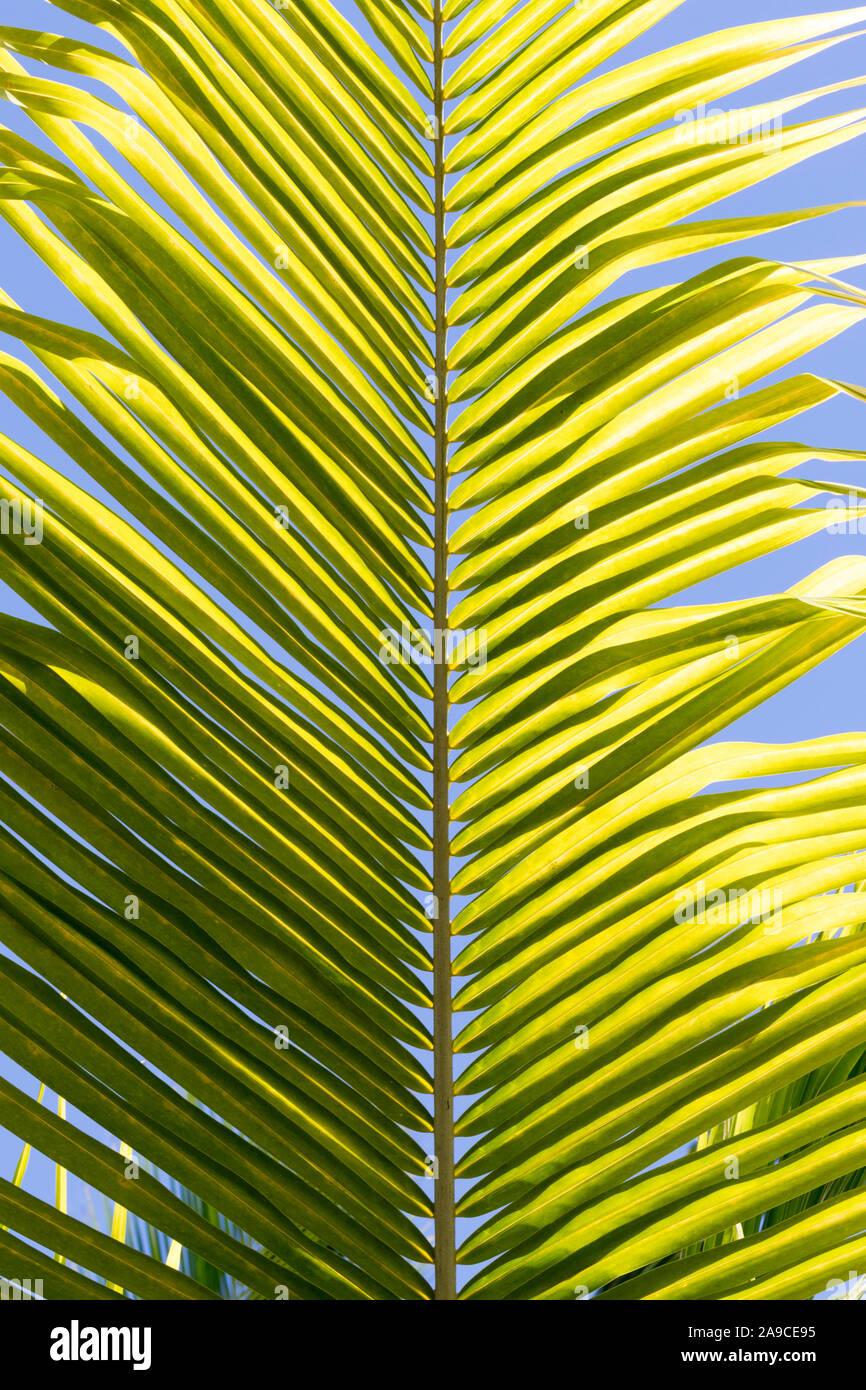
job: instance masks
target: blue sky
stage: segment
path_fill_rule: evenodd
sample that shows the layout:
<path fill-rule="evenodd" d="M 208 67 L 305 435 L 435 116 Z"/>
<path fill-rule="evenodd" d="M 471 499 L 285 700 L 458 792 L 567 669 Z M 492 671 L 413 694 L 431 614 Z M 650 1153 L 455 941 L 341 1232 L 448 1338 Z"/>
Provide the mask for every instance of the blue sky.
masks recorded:
<path fill-rule="evenodd" d="M 722 736 L 784 741 L 866 727 L 864 641 L 837 653 L 824 665 L 739 722 Z M 814 159 L 721 205 L 724 214 L 733 216 L 866 198 L 866 145 L 861 141 Z M 866 535 L 822 533 L 779 554 L 741 567 L 701 586 L 700 599 L 714 602 L 783 589 L 830 559 L 866 548 Z M 708 5 L 707 0 L 689 0 L 627 50 L 628 59 L 694 37 L 710 29 L 813 12 L 818 8 L 786 0 L 730 0 L 723 6 Z M 754 250 L 785 261 L 851 255 L 866 252 L 866 208 L 855 208 L 738 246 L 732 254 Z M 0 218 L 0 284 L 31 312 L 88 327 L 93 325 L 77 303 L 37 261 Z M 866 36 L 851 39 L 749 91 L 749 102 L 866 75 Z M 777 436 L 823 447 L 866 448 L 866 405 L 841 397 L 777 432 Z M 804 364 L 817 373 L 866 384 L 866 323 L 810 355 Z M 3 23 L 103 41 L 92 29 L 43 0 L 4 0 Z M 10 403 L 0 397 L 0 429 L 81 481 L 81 476 Z M 804 472 L 858 484 L 866 483 L 866 465 L 814 465 Z M 807 114 L 816 116 L 856 106 L 864 97 L 857 89 L 815 102 Z M 34 1157 L 28 1187 L 51 1199 L 53 1193 L 53 1166 Z M 0 1172 L 10 1176 L 20 1149 L 19 1142 L 0 1132 Z M 715 255 L 679 263 L 674 273 L 684 277 L 721 258 Z M 27 610 L 0 580 L 0 607 L 19 614 Z M 8 125 L 39 140 L 19 112 L 5 109 L 3 119 Z M 671 278 L 649 273 L 630 277 L 618 290 Z M 78 1192 L 71 1205 L 72 1213 L 88 1219 L 85 1195 Z M 343 8 L 366 34 L 370 32 L 352 5 L 344 0 Z M 849 272 L 848 279 L 866 288 L 866 267 Z M 15 352 L 15 345 L 2 342 L 0 347 Z"/>

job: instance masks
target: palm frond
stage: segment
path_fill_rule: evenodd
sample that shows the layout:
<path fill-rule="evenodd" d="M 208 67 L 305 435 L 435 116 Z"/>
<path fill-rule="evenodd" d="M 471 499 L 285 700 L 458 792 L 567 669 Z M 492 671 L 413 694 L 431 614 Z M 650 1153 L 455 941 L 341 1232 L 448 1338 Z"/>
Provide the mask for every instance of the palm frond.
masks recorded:
<path fill-rule="evenodd" d="M 627 45 L 678 8 L 679 0 L 358 2 L 367 38 L 331 0 L 56 0 L 55 8 L 91 26 L 89 40 L 0 26 L 0 85 L 17 127 L 0 129 L 0 217 L 79 303 L 70 325 L 34 314 L 25 285 L 0 291 L 0 388 L 41 444 L 0 436 L 3 578 L 32 616 L 0 615 L 0 1009 L 5 1054 L 70 1106 L 58 1114 L 0 1076 L 0 1122 L 111 1203 L 107 1232 L 12 1182 L 0 1181 L 0 1255 L 13 1274 L 43 1278 L 47 1298 L 454 1299 L 458 1262 L 476 1268 L 459 1292 L 469 1299 L 808 1298 L 862 1250 L 866 1129 L 863 884 L 866 733 L 822 734 L 800 743 L 720 742 L 722 732 L 866 629 L 866 560 L 845 555 L 778 594 L 722 603 L 694 602 L 691 587 L 857 516 L 864 490 L 823 476 L 866 453 L 764 437 L 811 409 L 864 391 L 793 365 L 866 318 L 866 294 L 848 279 L 866 256 L 775 261 L 737 243 L 859 206 L 853 201 L 728 218 L 709 208 L 866 132 L 866 106 L 811 117 L 812 102 L 857 99 L 850 79 L 720 113 L 711 105 L 855 37 L 866 7 L 751 24 L 630 58 Z M 661 281 L 635 290 L 624 277 L 646 269 Z M 457 1253 L 454 1215 L 473 1219 Z M 467 1063 L 452 1086 L 452 1047 Z"/>

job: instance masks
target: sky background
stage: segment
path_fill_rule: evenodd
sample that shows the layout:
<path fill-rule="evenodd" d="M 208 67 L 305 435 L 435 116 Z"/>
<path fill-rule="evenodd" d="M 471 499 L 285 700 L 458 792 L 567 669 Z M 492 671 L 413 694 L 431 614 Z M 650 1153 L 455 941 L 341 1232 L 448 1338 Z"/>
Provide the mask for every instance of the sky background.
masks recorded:
<path fill-rule="evenodd" d="M 864 699 L 866 645 L 860 640 L 718 736 L 786 742 L 866 727 Z M 866 145 L 862 138 L 765 182 L 697 216 L 739 216 L 866 198 Z M 685 278 L 727 256 L 753 252 L 788 261 L 866 253 L 866 207 L 856 207 L 716 253 L 678 262 L 672 271 L 633 274 L 617 284 L 616 294 L 674 278 Z M 823 533 L 774 555 L 723 574 L 676 600 L 717 602 L 782 590 L 833 558 L 866 550 L 866 535 Z M 676 11 L 627 48 L 609 67 L 715 29 L 817 11 L 794 0 L 728 0 L 722 7 L 703 0 L 688 0 Z M 0 286 L 31 312 L 87 328 L 96 326 L 65 288 L 43 267 L 0 217 Z M 742 94 L 714 104 L 725 109 L 866 75 L 866 36 L 858 35 Z M 866 405 L 842 396 L 766 437 L 792 439 L 817 447 L 866 449 Z M 802 368 L 866 385 L 866 322 L 808 356 L 781 376 Z M 105 36 L 42 0 L 3 0 L 2 23 L 80 37 L 112 48 Z M 1 395 L 0 429 L 81 483 L 84 477 Z M 820 116 L 866 104 L 865 87 L 820 99 L 793 120 Z M 808 475 L 866 484 L 866 466 L 852 464 L 812 464 L 800 471 Z M 53 1200 L 54 1166 L 34 1154 L 26 1186 L 49 1200 Z M 0 1131 L 0 1174 L 10 1178 L 20 1151 L 20 1141 Z M 46 143 L 24 117 L 5 102 L 2 121 L 42 144 Z M 0 610 L 35 617 L 3 582 L 0 573 Z M 87 1220 L 94 1216 L 85 1192 L 70 1192 L 70 1212 Z M 353 5 L 344 0 L 340 7 L 377 47 L 376 41 Z M 866 288 L 866 267 L 847 272 L 846 278 Z M 7 1073 L 35 1094 L 36 1085 L 11 1066 Z M 0 337 L 0 349 L 18 353 L 19 346 Z"/>

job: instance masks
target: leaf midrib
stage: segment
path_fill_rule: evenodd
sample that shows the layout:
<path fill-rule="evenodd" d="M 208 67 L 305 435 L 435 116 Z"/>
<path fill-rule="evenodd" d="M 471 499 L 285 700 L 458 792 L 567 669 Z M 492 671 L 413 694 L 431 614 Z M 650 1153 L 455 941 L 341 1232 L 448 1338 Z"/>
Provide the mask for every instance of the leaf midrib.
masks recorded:
<path fill-rule="evenodd" d="M 434 667 L 433 748 L 434 774 L 433 844 L 434 938 L 434 1206 L 435 1300 L 452 1302 L 456 1297 L 453 1104 L 451 937 L 450 921 L 448 665 L 439 659 Z M 447 475 L 447 381 L 445 227 L 444 74 L 442 0 L 434 0 L 433 28 L 434 136 L 435 351 L 435 459 L 434 630 L 443 634 L 448 630 Z"/>

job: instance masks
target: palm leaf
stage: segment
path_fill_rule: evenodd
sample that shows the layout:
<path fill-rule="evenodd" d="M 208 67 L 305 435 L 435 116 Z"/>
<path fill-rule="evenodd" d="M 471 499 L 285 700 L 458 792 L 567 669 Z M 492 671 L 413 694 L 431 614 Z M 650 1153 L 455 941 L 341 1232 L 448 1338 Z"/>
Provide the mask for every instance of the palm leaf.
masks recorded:
<path fill-rule="evenodd" d="M 761 438 L 806 411 L 863 388 L 792 369 L 799 358 L 863 321 L 866 296 L 846 278 L 864 256 L 777 262 L 736 244 L 854 204 L 734 218 L 708 213 L 718 202 L 864 134 L 866 107 L 812 118 L 809 103 L 855 88 L 849 80 L 721 113 L 707 107 L 853 37 L 866 6 L 732 29 L 631 59 L 626 45 L 677 8 L 680 0 L 358 2 L 370 42 L 331 0 L 57 0 L 56 9 L 90 25 L 88 40 L 0 26 L 0 87 L 23 130 L 0 128 L 0 217 L 79 301 L 80 323 L 53 322 L 0 291 L 0 389 L 46 444 L 35 450 L 0 435 L 4 578 L 32 616 L 0 615 L 0 1007 L 5 1055 L 64 1099 L 57 1114 L 0 1077 L 0 1122 L 57 1165 L 57 1203 L 25 1191 L 26 1157 L 0 1191 L 0 1252 L 14 1277 L 42 1277 L 47 1297 L 416 1299 L 696 1298 L 808 1298 L 857 1257 L 866 1220 L 864 837 L 866 734 L 822 735 L 794 745 L 718 741 L 727 727 L 860 635 L 866 626 L 866 563 L 844 556 L 781 593 L 721 604 L 676 600 L 700 582 L 856 516 L 862 491 L 823 476 L 864 453 Z M 66 1211 L 66 1174 L 109 1201 L 107 1232 Z M 629 271 L 664 267 L 654 288 L 630 289 Z M 674 271 L 673 262 L 710 251 L 710 268 Z M 458 1252 L 455 1216 L 473 1218 Z"/>

